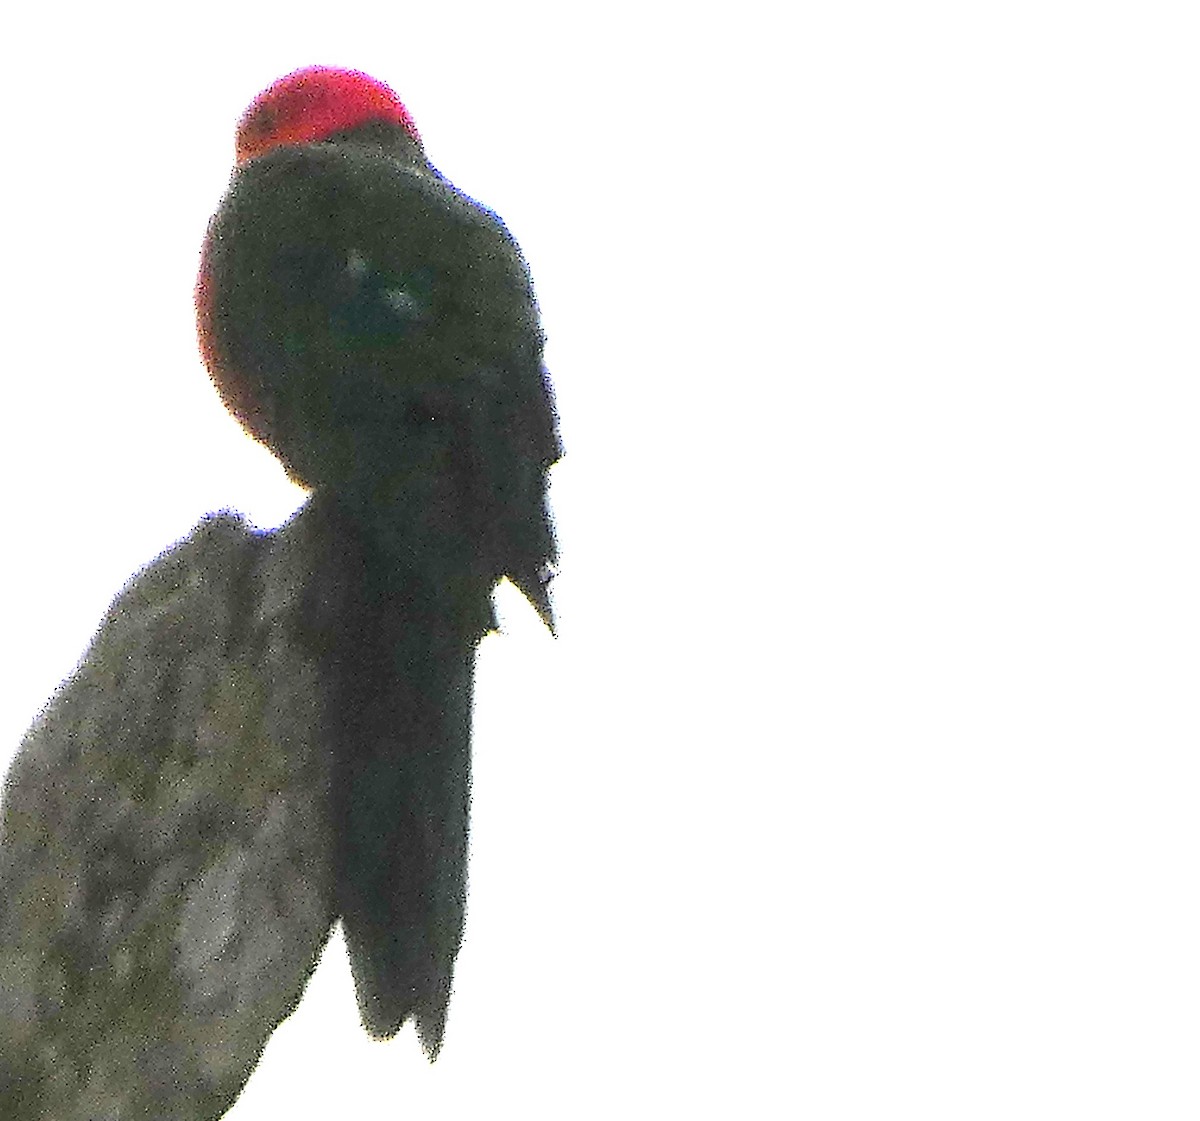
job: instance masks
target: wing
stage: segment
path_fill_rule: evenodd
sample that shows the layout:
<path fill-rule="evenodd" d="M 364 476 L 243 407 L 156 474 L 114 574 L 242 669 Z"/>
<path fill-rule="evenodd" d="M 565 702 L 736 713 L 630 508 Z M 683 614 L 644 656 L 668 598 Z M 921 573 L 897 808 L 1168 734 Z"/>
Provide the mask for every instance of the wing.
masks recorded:
<path fill-rule="evenodd" d="M 294 1008 L 333 922 L 328 764 L 318 745 L 316 669 L 293 637 L 298 558 L 281 547 L 279 536 L 255 535 L 236 517 L 212 517 L 130 583 L 114 603 L 86 656 L 26 736 L 6 783 L 0 829 L 0 1117 L 65 1121 L 139 1117 L 192 1119 L 220 1117 L 240 1091 L 274 1026 Z"/>
<path fill-rule="evenodd" d="M 199 301 L 205 354 L 224 401 L 250 432 L 274 450 L 294 477 L 311 488 L 333 489 L 364 504 L 358 515 L 384 533 L 391 524 L 394 549 L 431 573 L 469 567 L 489 585 L 503 575 L 513 578 L 549 622 L 546 584 L 555 549 L 545 500 L 547 470 L 560 454 L 553 400 L 542 362 L 543 335 L 529 273 L 519 249 L 499 219 L 430 170 L 417 170 L 381 153 L 320 143 L 273 152 L 240 169 L 209 230 Z"/>
<path fill-rule="evenodd" d="M 549 622 L 548 578 L 555 547 L 545 505 L 546 471 L 559 452 L 552 401 L 542 367 L 542 336 L 530 279 L 521 254 L 499 220 L 437 175 L 360 146 L 318 144 L 275 151 L 240 167 L 209 231 L 198 299 L 206 359 L 225 401 L 250 432 L 276 452 L 293 476 L 316 490 L 307 524 L 328 581 L 314 599 L 309 631 L 324 638 L 322 680 L 330 699 L 338 896 L 364 1026 L 376 1037 L 388 1037 L 411 1017 L 432 1056 L 440 1044 L 464 912 L 472 668 L 475 645 L 492 623 L 490 590 L 502 575 L 511 576 Z"/>

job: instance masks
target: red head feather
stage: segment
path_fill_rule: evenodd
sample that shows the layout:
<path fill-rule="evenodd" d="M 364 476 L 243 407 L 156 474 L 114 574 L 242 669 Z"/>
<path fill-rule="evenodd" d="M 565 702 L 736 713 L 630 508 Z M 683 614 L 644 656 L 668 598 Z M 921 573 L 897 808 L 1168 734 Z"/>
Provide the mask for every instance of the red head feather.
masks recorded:
<path fill-rule="evenodd" d="M 255 98 L 240 120 L 236 136 L 236 163 L 242 164 L 282 146 L 317 142 L 372 121 L 382 120 L 397 124 L 420 146 L 419 134 L 404 105 L 387 85 L 359 71 L 315 66 L 298 70 L 277 81 Z M 230 370 L 220 354 L 213 322 L 214 297 L 210 267 L 210 241 L 205 239 L 195 293 L 201 354 L 226 406 L 255 438 L 267 444 L 268 429 L 249 388 L 235 370 Z"/>
<path fill-rule="evenodd" d="M 413 121 L 397 96 L 387 85 L 359 71 L 313 66 L 296 71 L 278 80 L 254 100 L 240 121 L 236 141 L 236 161 L 240 164 L 282 145 L 312 143 L 373 120 L 385 120 L 399 125 L 419 144 L 420 139 Z"/>

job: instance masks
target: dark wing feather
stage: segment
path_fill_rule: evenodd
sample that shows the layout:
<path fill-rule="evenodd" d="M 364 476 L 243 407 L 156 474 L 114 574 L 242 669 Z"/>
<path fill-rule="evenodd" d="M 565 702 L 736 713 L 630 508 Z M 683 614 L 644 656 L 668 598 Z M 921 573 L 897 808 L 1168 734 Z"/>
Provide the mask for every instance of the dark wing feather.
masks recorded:
<path fill-rule="evenodd" d="M 68 1121 L 138 1117 L 194 1119 L 219 1117 L 236 1097 L 274 1026 L 294 1008 L 333 922 L 328 762 L 317 743 L 319 693 L 313 667 L 293 639 L 298 560 L 274 537 L 253 534 L 237 518 L 213 517 L 132 581 L 113 604 L 86 657 L 26 736 L 5 786 L 0 844 L 0 1117 Z"/>
<path fill-rule="evenodd" d="M 330 701 L 327 736 L 335 772 L 333 808 L 338 847 L 337 890 L 364 1025 L 377 1037 L 389 1036 L 411 1017 L 431 1055 L 440 1044 L 465 901 L 470 715 L 474 647 L 492 623 L 489 593 L 500 576 L 510 575 L 549 622 L 548 578 L 555 548 L 545 502 L 547 468 L 560 454 L 553 406 L 542 366 L 542 336 L 528 269 L 500 220 L 435 174 L 359 146 L 317 144 L 272 152 L 240 168 L 211 225 L 206 249 L 204 310 L 211 369 L 225 400 L 252 433 L 276 452 L 294 477 L 315 489 L 312 512 L 299 519 L 313 543 L 309 627 Z"/>
<path fill-rule="evenodd" d="M 312 488 L 331 488 L 360 502 L 359 519 L 386 534 L 391 523 L 394 551 L 435 575 L 466 564 L 488 585 L 506 574 L 549 616 L 545 588 L 555 548 L 545 498 L 547 470 L 560 454 L 553 400 L 542 363 L 543 336 L 529 273 L 519 249 L 500 220 L 433 172 L 414 170 L 379 152 L 316 145 L 273 152 L 240 169 L 210 228 L 207 250 L 209 346 L 222 396 L 251 432 L 275 451 L 295 478 Z M 442 511 L 454 511 L 453 523 L 438 520 Z"/>

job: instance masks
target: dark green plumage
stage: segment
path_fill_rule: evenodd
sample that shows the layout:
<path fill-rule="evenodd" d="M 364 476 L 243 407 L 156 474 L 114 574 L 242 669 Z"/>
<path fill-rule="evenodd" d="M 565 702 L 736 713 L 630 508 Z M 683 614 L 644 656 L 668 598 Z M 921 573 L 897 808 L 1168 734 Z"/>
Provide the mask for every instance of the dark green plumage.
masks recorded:
<path fill-rule="evenodd" d="M 257 534 L 232 515 L 210 519 L 135 579 L 114 603 L 87 655 L 27 735 L 6 784 L 0 828 L 0 1117 L 86 1121 L 99 1117 L 217 1118 L 236 1097 L 274 1026 L 293 1009 L 334 921 L 343 919 L 364 1026 L 384 1038 L 412 1019 L 429 1054 L 440 1048 L 465 905 L 474 647 L 493 624 L 489 593 L 503 575 L 515 581 L 549 624 L 548 582 L 555 548 L 545 504 L 546 472 L 560 453 L 536 306 L 523 258 L 501 223 L 432 170 L 395 95 L 365 76 L 317 69 L 290 76 L 277 104 L 268 90 L 238 133 L 255 154 L 240 166 L 210 228 L 198 292 L 202 351 L 228 407 L 314 493 L 305 508 L 277 533 Z M 304 131 L 309 110 L 339 124 L 324 140 L 270 147 L 270 128 Z"/>
<path fill-rule="evenodd" d="M 413 1014 L 431 1051 L 439 1046 L 464 906 L 471 680 L 474 646 L 491 625 L 490 590 L 502 575 L 515 580 L 549 622 L 546 588 L 554 546 L 545 508 L 546 471 L 559 454 L 552 408 L 541 364 L 541 332 L 527 270 L 515 245 L 499 221 L 418 160 L 375 146 L 343 142 L 279 149 L 241 168 L 211 227 L 208 261 L 214 295 L 211 327 L 219 384 L 239 403 L 247 426 L 277 452 L 295 477 L 316 489 L 348 555 L 329 572 L 342 574 L 339 611 L 326 622 L 325 680 L 339 693 L 330 738 L 336 757 L 340 901 L 365 1024 L 375 1035 L 388 1036 Z"/>
<path fill-rule="evenodd" d="M 545 506 L 546 471 L 560 454 L 550 393 L 541 362 L 542 331 L 526 264 L 503 223 L 436 173 L 406 129 L 376 121 L 321 143 L 278 148 L 240 167 L 210 229 L 208 249 L 210 369 L 235 413 L 318 497 L 346 552 L 329 570 L 342 576 L 340 610 L 323 624 L 325 680 L 337 696 L 329 741 L 335 748 L 341 903 L 364 1023 L 376 1035 L 389 1036 L 413 1014 L 429 1049 L 438 1049 L 462 922 L 466 859 L 470 700 L 474 646 L 492 624 L 490 592 L 499 577 L 509 576 L 551 623 L 546 588 L 555 549 Z"/>
<path fill-rule="evenodd" d="M 499 221 L 428 168 L 362 145 L 328 143 L 274 151 L 240 169 L 210 231 L 207 265 L 214 289 L 210 329 L 219 386 L 244 424 L 278 454 L 294 477 L 306 485 L 335 490 L 362 505 L 361 519 L 417 563 L 468 570 L 488 584 L 507 574 L 544 610 L 543 585 L 554 547 L 544 508 L 545 471 L 560 454 L 541 359 L 542 336 L 527 272 L 517 248 Z"/>

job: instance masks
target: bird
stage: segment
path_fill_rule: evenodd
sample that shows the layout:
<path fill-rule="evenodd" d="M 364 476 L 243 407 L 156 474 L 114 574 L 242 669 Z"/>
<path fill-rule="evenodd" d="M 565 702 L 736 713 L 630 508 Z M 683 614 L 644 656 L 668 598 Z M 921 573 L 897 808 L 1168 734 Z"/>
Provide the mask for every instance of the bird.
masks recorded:
<path fill-rule="evenodd" d="M 431 1061 L 440 1050 L 465 911 L 473 665 L 478 641 L 496 626 L 490 592 L 507 577 L 554 631 L 549 585 L 558 556 L 547 496 L 549 469 L 563 454 L 537 302 L 525 258 L 499 217 L 458 189 L 430 163 L 412 118 L 390 86 L 357 70 L 311 65 L 279 79 L 253 100 L 237 125 L 233 175 L 205 236 L 195 294 L 200 355 L 230 413 L 310 494 L 298 513 L 277 530 L 261 531 L 230 510 L 212 514 L 132 578 L 113 601 L 84 656 L 24 736 L 0 796 L 0 1117 L 28 1121 L 221 1117 L 241 1092 L 274 1028 L 294 1010 L 334 925 L 343 925 L 363 1028 L 383 1040 L 411 1021 Z"/>

